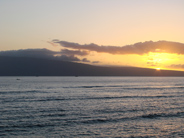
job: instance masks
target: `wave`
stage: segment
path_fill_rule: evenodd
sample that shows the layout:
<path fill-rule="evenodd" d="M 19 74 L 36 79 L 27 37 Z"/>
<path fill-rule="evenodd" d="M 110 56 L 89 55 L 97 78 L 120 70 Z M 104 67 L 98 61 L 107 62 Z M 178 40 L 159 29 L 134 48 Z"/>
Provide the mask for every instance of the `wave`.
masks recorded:
<path fill-rule="evenodd" d="M 157 98 L 155 99 L 162 98 L 168 98 L 179 97 L 175 95 L 163 96 L 158 95 L 156 96 L 112 96 L 96 97 L 79 97 L 71 98 L 73 97 L 67 98 L 49 98 L 41 99 L 33 100 L 38 102 L 47 101 L 58 101 L 69 100 L 73 101 L 74 100 L 109 100 L 113 99 L 111 100 L 116 99 L 130 99 L 134 98 L 132 99 L 136 98 L 147 99 L 152 99 Z"/>
<path fill-rule="evenodd" d="M 152 119 L 160 117 L 180 117 L 184 116 L 184 112 L 177 112 L 175 113 L 156 113 L 143 115 L 140 117 L 144 118 L 147 118 Z"/>
<path fill-rule="evenodd" d="M 143 115 L 137 116 L 127 117 L 111 118 L 97 118 L 93 119 L 79 120 L 81 121 L 75 120 L 68 120 L 67 122 L 68 124 L 73 123 L 74 123 L 81 124 L 79 123 L 86 124 L 92 124 L 105 123 L 109 123 L 113 122 L 114 123 L 124 121 L 136 120 L 145 119 L 151 119 L 162 118 L 160 117 L 165 118 L 178 117 L 182 117 L 184 116 L 184 112 L 177 112 L 175 113 L 156 113 Z"/>
<path fill-rule="evenodd" d="M 78 86 L 72 87 L 74 86 L 66 87 L 62 87 L 65 88 L 85 88 L 83 89 L 87 88 L 85 89 L 100 88 L 116 88 L 131 89 L 140 89 L 144 90 L 155 89 L 160 89 L 158 90 L 163 89 L 183 89 L 184 87 L 184 86 L 178 86 L 180 85 L 176 86 L 144 86 L 140 87 L 139 85 L 137 88 L 137 85 L 127 86 L 129 85 L 108 85 L 104 86 L 98 85 L 94 85 L 96 86 Z"/>
<path fill-rule="evenodd" d="M 68 116 L 66 114 L 62 113 L 51 113 L 49 114 L 42 114 L 41 117 L 61 117 Z"/>
<path fill-rule="evenodd" d="M 11 98 L 3 99 L 0 98 L 1 102 L 4 103 L 17 103 L 22 102 L 20 103 L 25 103 L 30 102 L 28 103 L 35 102 L 43 102 L 56 101 L 71 100 L 75 100 L 77 99 L 73 99 L 67 98 L 69 99 L 65 98 L 58 98 L 54 97 L 50 98 L 37 99 L 30 97 L 26 98 L 22 97 L 24 98 L 19 98 L 15 99 Z"/>
<path fill-rule="evenodd" d="M 125 121 L 137 120 L 144 119 L 152 119 L 163 118 L 180 117 L 180 118 L 184 117 L 184 112 L 178 112 L 174 113 L 154 113 L 146 114 L 135 116 L 126 116 L 110 118 L 106 117 L 92 118 L 94 117 L 84 118 L 83 119 L 75 118 L 71 119 L 66 117 L 68 116 L 65 114 L 60 113 L 52 114 L 42 115 L 39 117 L 51 117 L 51 119 L 48 123 L 44 124 L 37 122 L 30 122 L 27 124 L 12 125 L 8 125 L 8 129 L 9 128 L 24 128 L 41 127 L 56 126 L 56 124 L 54 123 L 58 122 L 63 124 L 61 125 L 65 125 L 82 124 L 91 124 L 108 123 L 115 123 Z M 7 126 L 5 126 L 1 125 L 0 127 L 1 129 L 6 128 L 7 128 Z M 65 119 L 59 118 L 54 118 L 57 117 L 65 117 Z M 56 122 L 52 122 L 52 121 L 56 121 Z"/>
<path fill-rule="evenodd" d="M 125 85 L 111 85 L 103 86 L 99 85 L 96 85 L 92 86 L 78 86 L 72 87 L 74 86 L 67 87 L 63 87 L 61 88 L 68 89 L 86 89 L 101 88 L 121 88 L 123 90 L 156 90 L 171 89 L 184 89 L 184 86 L 153 86 L 155 87 L 151 86 L 143 86 L 131 85 L 133 86 Z M 50 93 L 49 89 L 52 89 L 50 88 L 43 90 L 17 90 L 18 91 L 12 90 L 6 90 L 0 91 L 0 94 L 21 94 L 36 93 Z M 57 93 L 57 90 L 56 91 Z"/>
<path fill-rule="evenodd" d="M 142 99 L 148 98 L 152 98 L 150 99 L 157 98 L 168 98 L 177 97 L 175 96 L 169 95 L 171 96 L 124 96 L 110 97 L 106 96 L 108 97 L 92 97 L 84 98 L 87 100 L 93 99 L 91 100 L 96 99 L 124 99 L 137 98 L 144 98 Z M 82 100 L 83 100 L 83 99 L 79 99 Z"/>
<path fill-rule="evenodd" d="M 168 98 L 181 97 L 181 94 L 180 96 L 174 95 L 165 95 L 167 96 L 161 95 L 157 95 L 155 96 L 110 96 L 94 97 L 71 97 L 67 98 L 61 97 L 49 97 L 38 99 L 37 99 L 30 97 L 26 98 L 22 97 L 17 99 L 7 98 L 9 99 L 4 99 L 0 98 L 0 101 L 1 99 L 3 103 L 14 102 L 14 103 L 21 102 L 41 102 L 58 101 L 67 101 L 84 100 L 106 100 L 123 99 L 153 99 L 164 98 Z"/>
<path fill-rule="evenodd" d="M 62 112 L 67 111 L 63 109 L 59 109 L 55 108 L 57 109 L 43 109 L 41 110 L 40 108 L 39 112 L 45 113 L 46 112 Z"/>
<path fill-rule="evenodd" d="M 25 94 L 30 93 L 47 93 L 49 92 L 37 90 L 30 90 L 20 91 L 22 90 L 17 91 L 13 91 L 9 90 L 10 91 L 0 91 L 0 94 L 22 94 L 27 93 Z"/>
<path fill-rule="evenodd" d="M 47 98 L 43 99 L 38 99 L 34 100 L 34 102 L 38 102 L 51 101 L 59 101 L 68 100 L 72 100 L 69 98 L 70 99 L 64 98 Z"/>
<path fill-rule="evenodd" d="M 80 125 L 91 125 L 89 124 L 96 125 L 101 124 L 116 123 L 129 121 L 133 121 L 149 119 L 153 119 L 166 118 L 164 119 L 175 117 L 183 118 L 184 116 L 184 111 L 177 111 L 179 112 L 164 113 L 160 113 L 140 114 L 132 114 L 129 116 L 117 115 L 119 116 L 113 117 L 91 116 L 78 118 L 78 116 L 74 117 L 74 118 L 71 116 L 63 112 L 59 113 L 58 112 L 49 114 L 50 113 L 42 114 L 38 115 L 40 116 L 36 116 L 39 114 L 35 114 L 35 119 L 32 120 L 32 118 L 28 118 L 28 121 L 22 122 L 13 123 L 4 125 L 0 125 L 0 130 L 4 131 L 2 132 L 9 131 L 21 131 L 25 130 L 25 131 L 31 128 L 37 129 L 47 127 L 62 127 Z M 42 110 L 43 112 L 47 112 L 48 111 Z M 37 120 L 40 118 L 42 120 Z M 15 119 L 15 121 L 17 120 L 18 122 L 18 119 Z M 61 110 L 64 111 L 66 110 Z"/>
<path fill-rule="evenodd" d="M 15 124 L 7 126 L 0 126 L 0 129 L 9 129 L 7 130 L 11 131 L 11 128 L 17 128 L 12 130 L 15 131 L 17 130 L 15 129 L 22 128 L 30 128 L 41 127 L 56 126 L 58 125 L 56 124 L 52 123 L 54 124 L 48 123 L 43 124 L 45 123 L 41 124 L 43 123 L 27 123 L 25 124 L 21 124 L 17 125 Z"/>

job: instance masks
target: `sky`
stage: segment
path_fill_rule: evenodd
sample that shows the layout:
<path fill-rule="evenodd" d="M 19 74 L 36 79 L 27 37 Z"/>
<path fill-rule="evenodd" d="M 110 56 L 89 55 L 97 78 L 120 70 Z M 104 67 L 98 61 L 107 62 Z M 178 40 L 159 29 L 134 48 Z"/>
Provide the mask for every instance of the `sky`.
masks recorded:
<path fill-rule="evenodd" d="M 159 69 L 173 69 L 184 70 L 184 52 L 183 54 L 184 40 L 183 38 L 184 34 L 184 0 L 0 0 L 0 55 L 6 55 L 29 56 L 33 55 L 45 57 L 48 56 L 58 58 L 65 60 L 103 66 L 128 66 L 145 67 Z"/>

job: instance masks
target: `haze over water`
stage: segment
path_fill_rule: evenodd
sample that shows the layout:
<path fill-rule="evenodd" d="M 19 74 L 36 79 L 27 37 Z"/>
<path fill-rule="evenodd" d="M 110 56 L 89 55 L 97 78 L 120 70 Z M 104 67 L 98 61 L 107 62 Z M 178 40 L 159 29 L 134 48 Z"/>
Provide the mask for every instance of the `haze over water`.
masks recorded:
<path fill-rule="evenodd" d="M 184 137 L 184 94 L 183 90 L 184 86 L 184 77 L 0 77 L 0 136 L 5 138 L 10 137 L 154 137 L 166 137 Z"/>

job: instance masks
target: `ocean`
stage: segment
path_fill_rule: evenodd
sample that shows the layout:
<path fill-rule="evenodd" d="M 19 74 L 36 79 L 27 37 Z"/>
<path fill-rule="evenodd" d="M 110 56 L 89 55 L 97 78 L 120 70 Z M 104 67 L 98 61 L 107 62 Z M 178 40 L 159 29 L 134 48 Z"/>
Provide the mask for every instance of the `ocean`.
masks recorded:
<path fill-rule="evenodd" d="M 0 77 L 0 138 L 21 138 L 40 138 L 44 137 L 49 138 L 72 138 L 74 137 L 97 138 L 171 138 L 175 137 L 180 138 L 184 137 L 184 77 Z"/>

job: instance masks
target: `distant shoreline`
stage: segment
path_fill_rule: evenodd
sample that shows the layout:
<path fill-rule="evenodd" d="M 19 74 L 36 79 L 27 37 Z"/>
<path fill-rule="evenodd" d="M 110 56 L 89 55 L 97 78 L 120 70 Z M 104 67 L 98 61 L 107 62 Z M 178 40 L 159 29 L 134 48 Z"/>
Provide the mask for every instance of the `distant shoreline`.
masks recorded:
<path fill-rule="evenodd" d="M 130 67 L 111 67 L 93 66 L 91 65 L 78 63 L 55 60 L 38 58 L 18 57 L 3 57 L 2 55 L 0 62 L 1 66 L 0 71 L 0 76 L 33 76 L 37 77 L 46 76 L 75 76 L 73 77 L 79 76 L 77 77 L 86 76 L 98 76 L 100 77 L 105 76 L 109 77 L 112 76 L 127 77 L 176 77 L 180 77 L 184 76 L 184 72 L 183 71 L 163 70 L 158 70 L 146 68 Z"/>

